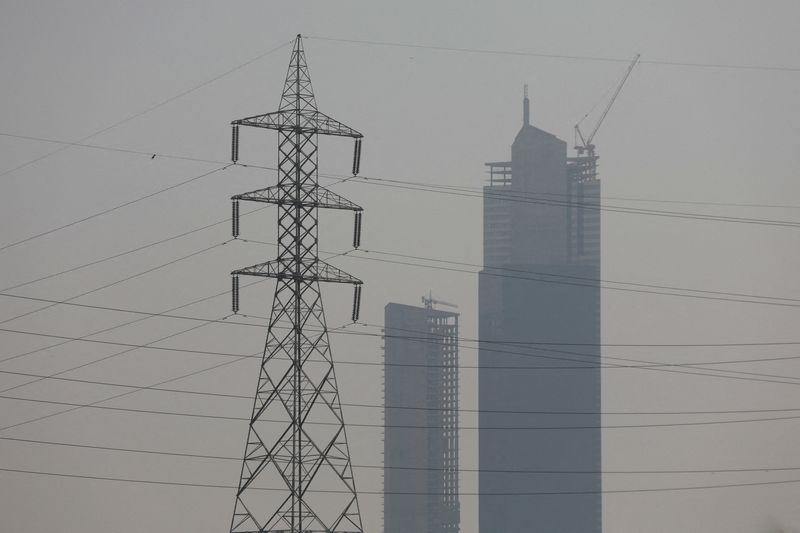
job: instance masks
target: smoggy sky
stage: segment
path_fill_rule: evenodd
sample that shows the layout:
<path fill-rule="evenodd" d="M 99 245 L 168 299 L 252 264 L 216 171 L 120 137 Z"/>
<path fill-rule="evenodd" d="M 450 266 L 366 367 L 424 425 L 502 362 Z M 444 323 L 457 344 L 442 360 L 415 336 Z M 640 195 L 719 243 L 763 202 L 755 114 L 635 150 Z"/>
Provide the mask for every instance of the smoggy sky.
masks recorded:
<path fill-rule="evenodd" d="M 650 472 L 604 475 L 604 530 L 617 533 L 694 531 L 736 533 L 800 529 L 800 470 L 658 474 L 651 471 L 800 468 L 800 365 L 797 344 L 755 345 L 751 343 L 800 342 L 800 227 L 800 157 L 798 4 L 789 1 L 409 2 L 0 2 L 0 191 L 0 248 L 221 168 L 229 160 L 230 120 L 277 109 L 293 36 L 302 32 L 319 109 L 364 133 L 362 176 L 465 188 L 446 194 L 381 180 L 351 180 L 332 189 L 365 207 L 363 250 L 330 261 L 365 281 L 360 324 L 331 335 L 345 415 L 348 433 L 366 531 L 381 530 L 381 469 L 381 422 L 381 326 L 387 301 L 414 304 L 427 292 L 459 305 L 463 338 L 477 337 L 477 268 L 385 254 L 390 253 L 479 265 L 481 261 L 483 162 L 510 158 L 510 144 L 522 121 L 522 84 L 530 84 L 532 123 L 572 143 L 572 125 L 591 110 L 584 129 L 591 128 L 633 55 L 643 55 L 596 138 L 603 191 L 603 343 L 610 344 L 729 344 L 725 346 L 604 346 L 604 470 Z M 228 222 L 31 285 L 12 287 L 225 220 L 231 195 L 274 184 L 275 171 L 236 167 L 212 173 L 165 192 L 0 252 L 0 322 L 47 305 L 8 294 L 61 301 L 109 285 L 73 301 L 83 304 L 159 313 L 219 294 L 169 313 L 216 320 L 229 315 L 229 271 L 273 258 L 276 233 L 274 207 L 242 218 L 242 241 L 230 242 Z M 71 407 L 9 398 L 87 404 L 130 391 L 116 386 L 48 379 L 0 395 L 0 468 L 128 479 L 223 485 L 237 484 L 247 421 L 85 408 L 6 429 Z M 38 532 L 228 531 L 234 496 L 230 489 L 103 481 L 0 471 L 0 530 Z M 67 341 L 59 339 L 1 331 L 0 350 L 0 363 L 0 390 L 83 364 L 61 378 L 142 386 L 205 370 L 162 387 L 250 396 L 256 384 L 257 359 L 138 348 L 95 363 L 129 346 Z M 156 317 L 92 336 L 93 340 L 142 345 L 194 328 L 155 344 L 162 347 L 241 354 L 259 353 L 266 332 L 261 328 Z M 1 329 L 79 338 L 144 316 L 115 311 L 61 305 L 0 324 Z M 247 417 L 248 399 L 142 390 L 101 404 L 118 408 Z M 474 343 L 461 345 L 461 468 L 477 469 L 477 379 Z M 276 165 L 275 132 L 243 130 L 240 162 L 271 167 Z M 349 250 L 352 220 L 347 214 L 322 213 L 322 257 Z M 242 290 L 240 321 L 263 324 L 274 288 L 268 281 Z M 348 175 L 352 147 L 342 139 L 322 139 L 319 168 L 327 175 Z M 333 328 L 349 322 L 351 292 L 340 286 L 324 287 L 328 325 Z M 461 473 L 462 532 L 477 532 L 477 474 Z M 9 438 L 230 457 L 234 460 L 179 457 L 29 443 Z M 618 367 L 651 363 L 684 364 L 678 371 Z M 648 489 L 775 483 L 779 484 L 652 492 Z M 82 143 L 25 165 L 64 146 L 18 136 Z M 386 46 L 374 42 L 428 45 L 439 49 Z M 707 214 L 747 220 L 711 221 Z M 650 210 L 650 214 L 619 212 L 617 208 Z M 686 422 L 759 421 L 690 425 Z M 685 414 L 612 414 L 635 411 Z"/>

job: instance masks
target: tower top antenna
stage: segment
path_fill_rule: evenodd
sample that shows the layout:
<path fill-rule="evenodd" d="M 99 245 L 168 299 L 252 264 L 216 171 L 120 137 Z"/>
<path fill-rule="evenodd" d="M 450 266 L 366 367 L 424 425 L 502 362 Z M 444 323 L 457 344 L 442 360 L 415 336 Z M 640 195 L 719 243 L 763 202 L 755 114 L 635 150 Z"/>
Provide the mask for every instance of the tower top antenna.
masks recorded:
<path fill-rule="evenodd" d="M 530 125 L 530 102 L 528 94 L 528 86 L 527 82 L 524 86 L 523 112 L 523 126 Z"/>

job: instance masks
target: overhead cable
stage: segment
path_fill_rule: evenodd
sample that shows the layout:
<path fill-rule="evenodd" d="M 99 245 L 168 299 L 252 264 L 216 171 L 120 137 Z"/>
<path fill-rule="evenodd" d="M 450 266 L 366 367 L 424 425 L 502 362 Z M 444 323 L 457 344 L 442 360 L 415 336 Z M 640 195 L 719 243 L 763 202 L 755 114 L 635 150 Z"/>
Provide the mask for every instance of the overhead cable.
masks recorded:
<path fill-rule="evenodd" d="M 290 44 L 291 41 L 280 44 L 242 63 L 215 76 L 135 113 L 115 122 L 110 125 L 105 127 L 79 139 L 76 143 L 81 143 L 100 135 L 130 121 L 153 111 L 169 103 L 185 96 L 220 79 L 225 77 L 277 51 Z M 64 145 L 63 147 L 53 150 L 10 169 L 0 173 L 0 178 L 63 151 L 70 147 Z"/>
<path fill-rule="evenodd" d="M 523 51 L 460 47 L 453 47 L 411 43 L 326 37 L 322 36 L 310 36 L 307 38 L 317 40 L 362 45 L 409 48 L 476 54 L 499 55 L 526 57 L 535 57 L 551 59 L 623 63 L 629 63 L 631 59 L 617 57 L 605 56 L 573 55 Z M 800 67 L 773 65 L 745 64 L 736 64 L 659 60 L 652 60 L 642 59 L 640 63 L 664 66 L 674 66 L 709 69 L 744 70 L 789 72 L 800 72 Z"/>

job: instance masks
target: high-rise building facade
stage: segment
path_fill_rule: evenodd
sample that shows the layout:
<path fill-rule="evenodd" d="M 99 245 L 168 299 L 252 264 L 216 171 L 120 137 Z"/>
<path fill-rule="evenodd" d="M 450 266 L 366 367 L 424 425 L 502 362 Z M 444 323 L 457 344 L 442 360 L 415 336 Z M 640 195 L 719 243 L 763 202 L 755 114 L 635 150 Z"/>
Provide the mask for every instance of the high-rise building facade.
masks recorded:
<path fill-rule="evenodd" d="M 523 106 L 523 124 L 512 145 L 510 161 L 488 163 L 490 179 L 484 190 L 484 267 L 479 277 L 479 426 L 479 516 L 481 533 L 598 533 L 602 530 L 600 398 L 600 219 L 599 208 L 600 185 L 585 158 L 567 158 L 566 142 L 530 124 L 530 106 L 526 91 Z"/>
<path fill-rule="evenodd" d="M 458 314 L 434 309 L 430 306 L 420 307 L 390 303 L 385 306 L 384 358 L 385 416 L 384 441 L 384 533 L 458 533 L 460 514 L 458 488 Z"/>

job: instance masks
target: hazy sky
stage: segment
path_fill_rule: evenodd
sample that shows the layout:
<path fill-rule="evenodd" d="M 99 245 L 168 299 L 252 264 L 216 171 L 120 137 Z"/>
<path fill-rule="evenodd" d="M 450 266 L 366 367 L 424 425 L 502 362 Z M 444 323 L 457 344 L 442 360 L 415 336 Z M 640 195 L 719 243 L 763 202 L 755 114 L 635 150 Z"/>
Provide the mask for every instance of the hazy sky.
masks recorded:
<path fill-rule="evenodd" d="M 799 4 L 790 1 L 410 2 L 0 2 L 0 157 L 0 175 L 61 146 L 11 135 L 73 142 L 164 103 L 83 143 L 146 153 L 72 147 L 0 177 L 0 247 L 220 168 L 229 159 L 229 120 L 277 109 L 290 48 L 247 62 L 303 33 L 319 108 L 365 134 L 361 175 L 478 189 L 486 180 L 483 162 L 506 159 L 521 121 L 522 84 L 530 84 L 533 124 L 572 143 L 572 125 L 591 109 L 590 125 L 632 56 L 643 57 L 597 137 L 605 206 L 800 222 L 800 119 Z M 223 295 L 173 312 L 212 320 L 229 314 L 229 271 L 273 258 L 274 247 L 251 242 L 230 242 L 227 223 L 111 260 L 12 290 L 17 285 L 226 219 L 230 195 L 274 184 L 275 172 L 233 167 L 71 227 L 0 252 L 0 292 L 62 301 L 208 248 L 204 252 L 79 298 L 78 303 L 159 313 L 219 293 Z M 382 262 L 423 262 L 375 253 L 388 252 L 477 264 L 481 263 L 481 199 L 439 194 L 355 180 L 334 189 L 365 207 L 363 251 L 331 261 L 365 281 L 360 325 L 349 330 L 378 334 L 387 301 L 415 304 L 426 291 L 460 305 L 463 338 L 477 335 L 477 275 Z M 604 211 L 602 279 L 800 300 L 800 228 L 782 225 L 722 222 Z M 606 426 L 792 417 L 800 414 L 800 364 L 796 345 L 705 347 L 605 347 L 603 355 L 668 364 L 763 359 L 771 361 L 715 365 L 703 375 L 611 367 L 604 370 L 603 412 L 794 409 L 798 411 L 694 415 L 604 415 Z M 22 532 L 228 531 L 233 504 L 231 490 L 61 478 L 0 471 L 0 530 Z M 612 491 L 800 480 L 799 471 L 685 474 L 606 474 L 603 524 L 607 532 L 756 532 L 800 528 L 800 483 L 670 492 L 616 493 Z M 798 300 L 769 305 L 607 290 L 602 293 L 604 344 L 679 344 L 800 342 Z M 604 430 L 603 464 L 606 470 L 799 468 L 800 419 L 743 423 Z M 241 457 L 247 422 L 85 408 L 1 431 L 0 437 L 233 457 Z M 230 486 L 238 482 L 239 460 L 192 459 L 0 440 L 0 468 Z M 232 360 L 221 356 L 139 349 L 62 375 L 70 379 L 150 385 Z M 379 336 L 331 335 L 343 403 L 382 404 Z M 73 403 L 92 403 L 130 389 L 66 381 L 47 380 L 0 394 L 0 428 L 59 411 L 68 407 L 8 399 L 14 397 Z M 49 375 L 123 351 L 125 346 L 73 342 L 0 363 L 0 390 L 31 380 L 8 372 Z M 129 314 L 61 305 L 3 324 L 0 328 L 79 337 L 142 317 Z M 102 404 L 115 407 L 246 417 L 249 400 L 143 391 Z M 259 352 L 265 333 L 259 328 L 214 324 L 159 342 L 158 346 L 243 354 Z M 164 385 L 173 388 L 249 396 L 255 389 L 257 360 L 247 359 Z M 116 343 L 145 344 L 199 325 L 162 316 L 91 337 Z M 381 531 L 380 469 L 356 468 L 366 531 Z M 275 166 L 277 138 L 272 131 L 243 130 L 240 162 Z M 380 466 L 381 428 L 355 427 L 347 430 L 354 464 Z M 322 213 L 321 250 L 337 253 L 350 247 L 351 216 Z M 319 37 L 615 59 L 624 61 L 554 58 L 344 43 Z M 352 146 L 339 138 L 321 141 L 320 164 L 324 173 L 348 174 Z M 64 341 L 0 331 L 0 360 Z M 276 240 L 274 209 L 242 218 L 242 238 L 268 242 Z M 462 345 L 462 408 L 476 409 L 476 350 Z M 324 287 L 329 326 L 348 322 L 351 293 L 343 287 Z M 242 313 L 262 318 L 269 312 L 273 286 L 264 283 L 242 291 Z M 46 304 L 0 296 L 0 322 Z M 477 469 L 476 431 L 462 430 L 462 468 Z M 381 424 L 380 409 L 344 406 L 347 422 Z M 462 496 L 462 531 L 477 532 L 476 498 Z M 460 484 L 466 494 L 477 490 L 476 474 L 464 472 Z M 465 411 L 461 425 L 474 428 L 478 417 Z M 691 65 L 737 65 L 742 69 Z"/>

